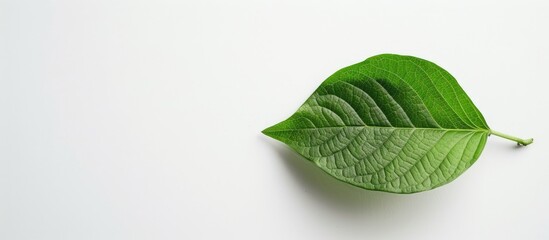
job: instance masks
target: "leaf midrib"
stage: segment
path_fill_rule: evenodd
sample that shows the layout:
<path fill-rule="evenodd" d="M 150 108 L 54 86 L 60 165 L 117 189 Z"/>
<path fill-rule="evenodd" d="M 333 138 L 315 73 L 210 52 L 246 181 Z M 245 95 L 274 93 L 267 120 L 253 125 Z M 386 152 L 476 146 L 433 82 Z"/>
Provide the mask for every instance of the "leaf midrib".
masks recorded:
<path fill-rule="evenodd" d="M 462 129 L 440 128 L 430 128 L 398 127 L 392 127 L 380 126 L 358 125 L 351 125 L 347 126 L 335 126 L 325 127 L 303 128 L 286 129 L 280 130 L 269 130 L 267 129 L 263 131 L 266 132 L 285 132 L 289 131 L 310 130 L 328 129 L 345 128 L 385 128 L 399 130 L 424 130 L 447 131 L 454 131 L 477 132 L 484 132 L 488 133 L 491 131 L 488 129 Z"/>

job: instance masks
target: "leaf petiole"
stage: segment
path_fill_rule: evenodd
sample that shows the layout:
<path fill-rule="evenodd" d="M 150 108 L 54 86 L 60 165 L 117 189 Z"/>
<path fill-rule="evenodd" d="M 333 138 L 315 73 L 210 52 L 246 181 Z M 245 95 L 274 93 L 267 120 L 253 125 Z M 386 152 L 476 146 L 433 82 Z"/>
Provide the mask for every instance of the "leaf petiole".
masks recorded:
<path fill-rule="evenodd" d="M 525 139 L 523 139 L 509 135 L 499 132 L 492 130 L 490 130 L 490 134 L 492 134 L 503 138 L 517 142 L 518 145 L 522 145 L 525 146 L 530 144 L 533 143 L 533 138 Z"/>

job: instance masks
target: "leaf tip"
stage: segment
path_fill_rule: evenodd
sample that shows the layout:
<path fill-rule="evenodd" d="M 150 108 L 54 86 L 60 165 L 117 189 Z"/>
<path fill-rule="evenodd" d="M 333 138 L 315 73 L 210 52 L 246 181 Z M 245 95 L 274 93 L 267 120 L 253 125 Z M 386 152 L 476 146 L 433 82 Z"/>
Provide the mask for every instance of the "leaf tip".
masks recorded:
<path fill-rule="evenodd" d="M 284 142 L 285 138 L 283 133 L 286 128 L 284 122 L 281 122 L 267 128 L 261 131 L 263 134 L 274 139 Z"/>
<path fill-rule="evenodd" d="M 267 136 L 274 138 L 273 135 L 273 127 L 275 126 L 271 126 L 271 127 L 266 128 L 260 132 Z"/>

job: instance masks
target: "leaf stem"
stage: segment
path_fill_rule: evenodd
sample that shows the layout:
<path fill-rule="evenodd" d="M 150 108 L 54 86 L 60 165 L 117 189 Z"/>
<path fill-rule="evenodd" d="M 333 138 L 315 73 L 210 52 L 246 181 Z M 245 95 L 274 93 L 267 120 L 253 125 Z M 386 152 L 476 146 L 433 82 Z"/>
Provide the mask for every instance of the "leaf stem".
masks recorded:
<path fill-rule="evenodd" d="M 509 135 L 499 132 L 492 130 L 490 130 L 490 134 L 492 134 L 503 138 L 517 142 L 518 145 L 522 145 L 525 146 L 530 144 L 533 143 L 533 138 L 525 139 L 523 139 Z"/>

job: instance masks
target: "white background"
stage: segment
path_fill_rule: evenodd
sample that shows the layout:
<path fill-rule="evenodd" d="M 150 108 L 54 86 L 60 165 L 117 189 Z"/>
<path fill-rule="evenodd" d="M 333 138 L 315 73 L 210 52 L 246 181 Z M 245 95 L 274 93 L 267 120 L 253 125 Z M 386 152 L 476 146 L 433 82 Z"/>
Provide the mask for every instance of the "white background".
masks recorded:
<path fill-rule="evenodd" d="M 548 122 L 549 4 L 545 1 L 219 1 L 124 1 L 2 0 L 0 4 L 0 239 L 12 240 L 69 239 L 549 239 L 549 160 L 547 156 L 549 132 Z M 418 56 L 435 62 L 452 73 L 482 112 L 493 129 L 522 137 L 535 137 L 535 144 L 520 149 L 507 140 L 491 137 L 479 161 L 454 182 L 432 191 L 410 195 L 398 195 L 362 190 L 336 181 L 280 143 L 260 134 L 261 130 L 284 119 L 294 112 L 324 79 L 337 70 L 380 53 L 394 53 Z"/>

